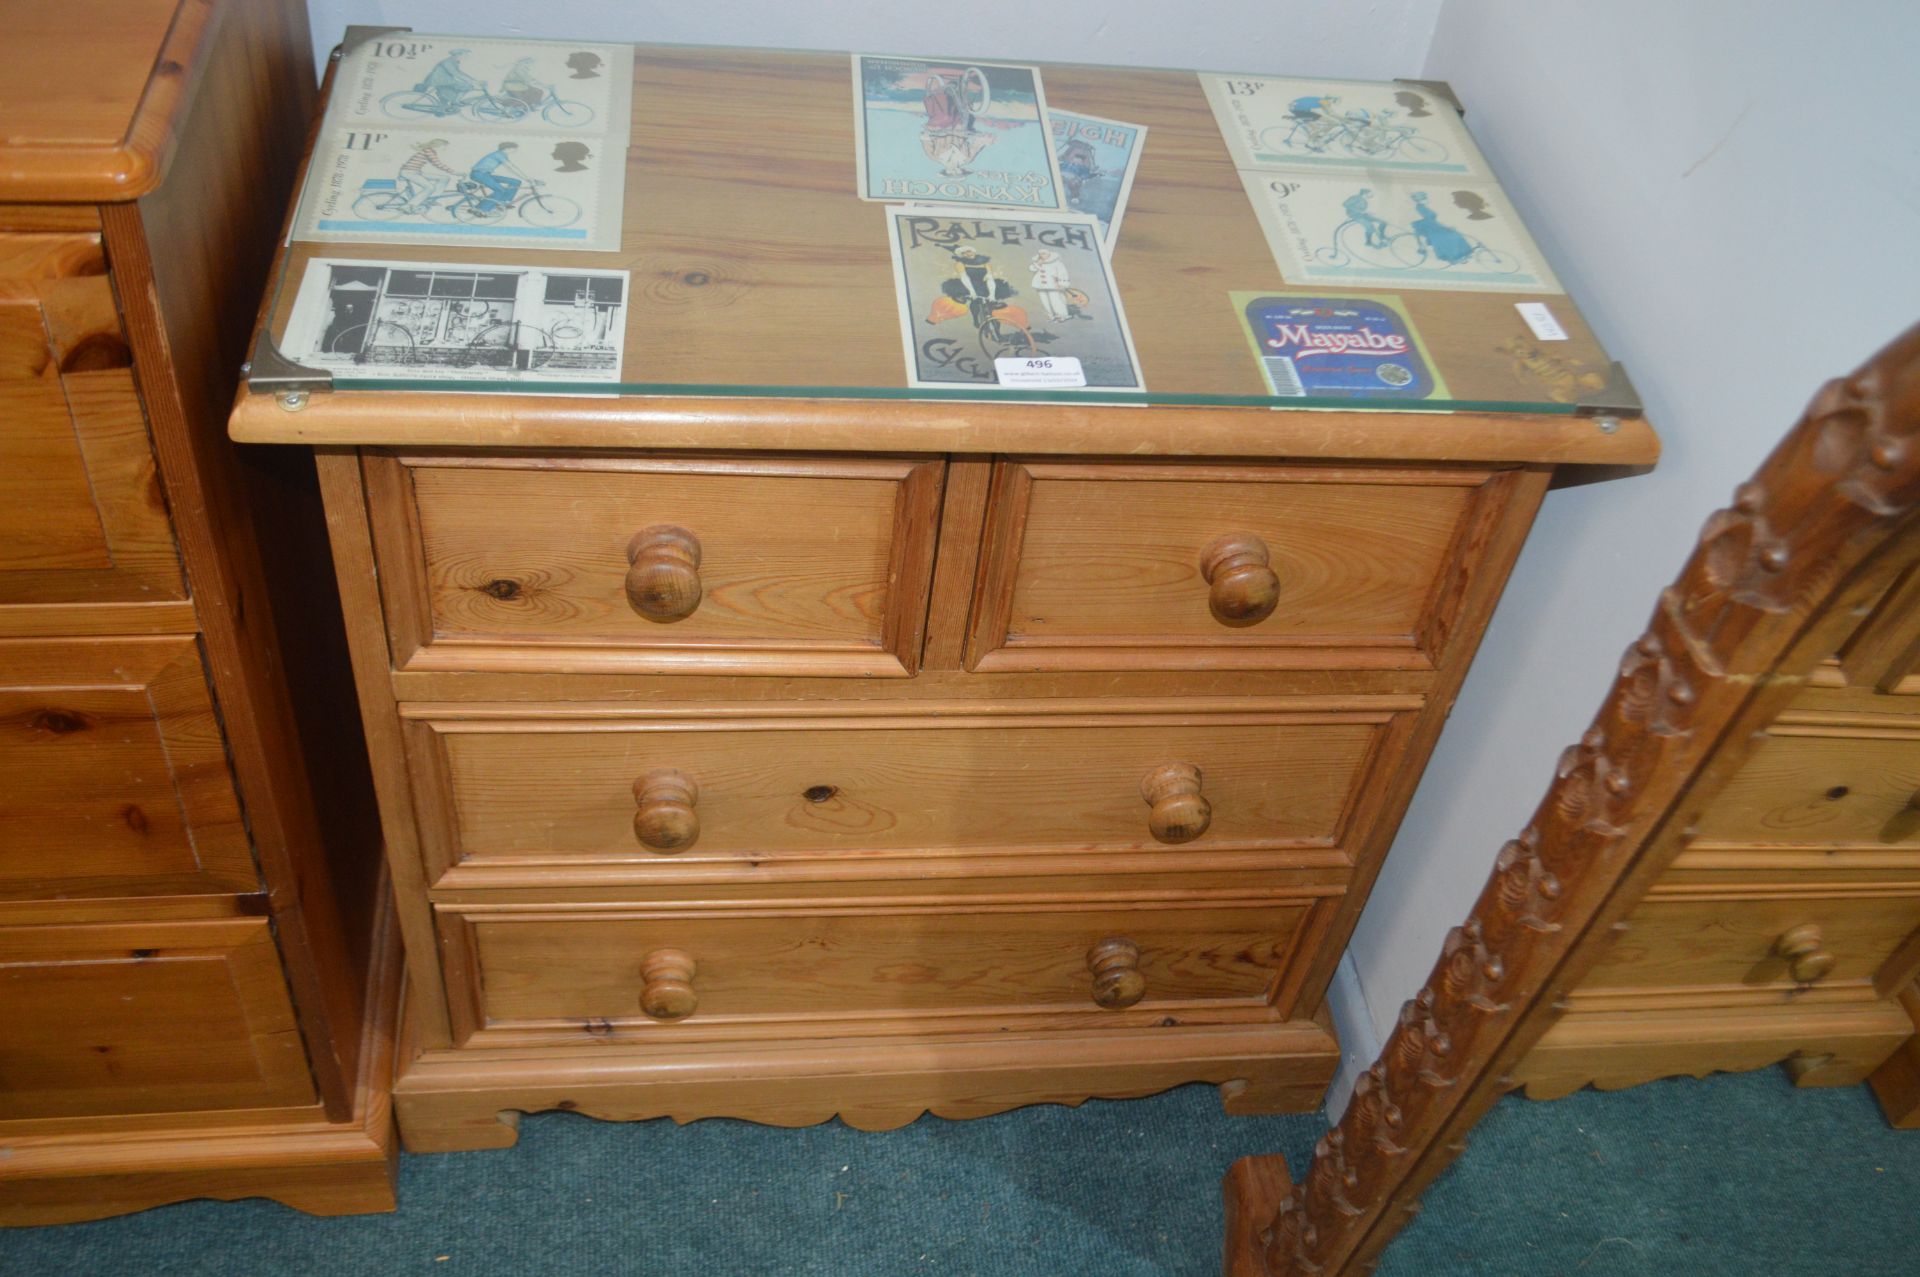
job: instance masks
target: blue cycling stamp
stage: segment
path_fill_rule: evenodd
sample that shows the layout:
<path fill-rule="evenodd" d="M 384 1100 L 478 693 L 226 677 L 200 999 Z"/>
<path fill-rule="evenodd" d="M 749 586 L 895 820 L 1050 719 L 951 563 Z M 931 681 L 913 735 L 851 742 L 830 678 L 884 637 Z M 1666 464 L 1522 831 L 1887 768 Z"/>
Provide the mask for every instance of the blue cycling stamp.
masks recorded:
<path fill-rule="evenodd" d="M 516 247 L 616 251 L 620 248 L 625 150 L 559 133 L 522 133 L 504 137 L 471 132 L 396 127 L 328 129 L 317 139 L 294 236 L 306 240 L 433 244 L 502 244 Z"/>
<path fill-rule="evenodd" d="M 431 36 L 401 30 L 362 41 L 342 58 L 303 187 L 292 238 L 305 240 L 618 251 L 621 245 L 634 57 L 633 45 Z"/>
<path fill-rule="evenodd" d="M 1243 171 L 1240 175 L 1285 282 L 1291 285 L 1370 286 L 1457 291 L 1498 291 L 1551 295 L 1563 291 L 1505 194 L 1494 183 L 1409 181 L 1398 177 L 1281 171 Z"/>
<path fill-rule="evenodd" d="M 490 132 L 542 130 L 583 136 L 616 137 L 624 147 L 629 129 L 634 52 L 632 45 L 528 39 L 511 40 L 429 35 L 403 30 L 383 33 L 354 47 L 341 61 L 329 107 L 328 124 L 370 127 L 405 125 L 443 129 L 465 125 Z"/>
<path fill-rule="evenodd" d="M 1412 173 L 1484 178 L 1489 173 L 1454 105 L 1425 86 L 1402 81 L 1374 82 L 1202 73 L 1198 76 L 1237 168 L 1259 170 L 1278 168 L 1345 170 L 1356 173 Z"/>
<path fill-rule="evenodd" d="M 1392 297 L 1357 294 L 1309 297 L 1233 291 L 1230 296 L 1271 391 L 1275 397 L 1415 400 L 1446 397 L 1447 392 L 1406 314 Z"/>

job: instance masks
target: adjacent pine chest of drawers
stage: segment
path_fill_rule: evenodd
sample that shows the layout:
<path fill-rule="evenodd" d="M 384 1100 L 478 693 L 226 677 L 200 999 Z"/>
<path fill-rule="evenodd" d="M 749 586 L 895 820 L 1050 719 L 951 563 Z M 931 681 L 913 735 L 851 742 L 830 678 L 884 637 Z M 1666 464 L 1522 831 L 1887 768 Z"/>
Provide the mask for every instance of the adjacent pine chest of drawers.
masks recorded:
<path fill-rule="evenodd" d="M 399 975 L 366 757 L 341 691 L 351 685 L 313 469 L 295 454 L 236 448 L 223 429 L 313 91 L 306 19 L 299 0 L 75 0 L 7 7 L 0 69 L 0 1225 L 57 1223 L 137 1210 L 182 1198 L 267 1196 L 320 1213 L 391 1209 L 394 1138 L 388 1099 Z"/>
<path fill-rule="evenodd" d="M 561 1109 L 610 1118 L 731 1116 L 790 1125 L 839 1117 L 868 1129 L 1211 1081 L 1235 1113 L 1316 1106 L 1339 1060 L 1323 994 L 1556 466 L 1651 463 L 1658 444 L 1638 416 L 1582 416 L 1515 380 L 1513 412 L 1279 411 L 1259 398 L 1259 373 L 1224 290 L 1278 285 L 1272 260 L 1192 76 L 1053 68 L 1047 82 L 1154 128 L 1115 263 L 1149 375 L 1189 357 L 1232 394 L 1110 403 L 969 401 L 905 394 L 880 209 L 853 197 L 846 61 L 823 56 L 641 49 L 622 252 L 546 258 L 631 271 L 626 384 L 603 396 L 258 380 L 233 415 L 235 437 L 316 448 L 408 954 L 411 993 L 396 1104 L 409 1148 L 435 1150 L 511 1144 L 517 1113 Z M 1529 376 L 1498 349 L 1520 323 L 1508 298 L 1429 293 L 1430 329 L 1491 378 Z M 785 133 L 701 101 L 780 83 Z M 325 254 L 480 262 L 484 249 L 328 245 Z M 321 247 L 295 241 L 281 267 L 290 282 Z M 267 338 L 286 321 L 292 284 L 266 306 Z M 1582 359 L 1598 349 L 1568 309 Z"/>

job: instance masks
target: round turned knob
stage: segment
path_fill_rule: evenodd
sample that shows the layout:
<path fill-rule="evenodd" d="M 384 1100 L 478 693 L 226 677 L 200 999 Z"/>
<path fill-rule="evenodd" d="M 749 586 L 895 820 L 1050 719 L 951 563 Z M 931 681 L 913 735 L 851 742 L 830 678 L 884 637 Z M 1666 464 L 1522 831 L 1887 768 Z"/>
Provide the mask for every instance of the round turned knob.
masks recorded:
<path fill-rule="evenodd" d="M 1278 578 L 1269 565 L 1269 550 L 1264 541 L 1254 534 L 1242 532 L 1222 536 L 1207 547 L 1200 559 L 1200 571 L 1210 587 L 1210 609 L 1216 619 L 1229 626 L 1251 626 L 1269 617 L 1276 608 L 1280 587 Z"/>
<path fill-rule="evenodd" d="M 697 995 L 692 983 L 697 966 L 691 955 L 676 949 L 659 949 L 648 953 L 642 961 L 641 970 L 644 986 L 640 1001 L 641 1009 L 650 1017 L 661 1020 L 678 1020 L 691 1015 L 697 1008 Z"/>
<path fill-rule="evenodd" d="M 1193 764 L 1169 763 L 1156 768 L 1143 777 L 1141 789 L 1143 798 L 1150 807 L 1149 828 L 1155 840 L 1169 844 L 1187 843 L 1205 833 L 1211 821 L 1211 805 L 1201 793 L 1201 772 Z"/>
<path fill-rule="evenodd" d="M 1146 993 L 1146 978 L 1138 969 L 1140 951 L 1135 943 L 1125 937 L 1110 937 L 1099 941 L 1087 954 L 1087 964 L 1094 977 L 1092 998 L 1099 1006 L 1109 1009 L 1119 1009 L 1131 1006 L 1140 1001 Z"/>
<path fill-rule="evenodd" d="M 634 831 L 639 841 L 652 850 L 663 853 L 674 853 L 692 845 L 699 835 L 699 823 L 696 805 L 699 789 L 692 779 L 677 771 L 657 770 L 634 781 L 633 790 L 637 806 L 634 822 Z"/>
<path fill-rule="evenodd" d="M 650 620 L 665 623 L 681 620 L 693 613 L 703 597 L 699 571 L 701 548 L 698 539 L 687 529 L 669 525 L 658 525 L 642 530 L 631 539 L 627 550 L 630 566 L 625 579 L 625 594 L 635 611 Z"/>
<path fill-rule="evenodd" d="M 1824 947 L 1821 928 L 1814 924 L 1804 924 L 1791 929 L 1775 940 L 1774 953 L 1787 960 L 1790 974 L 1796 983 L 1806 984 L 1815 982 L 1831 972 L 1837 961 L 1835 955 Z"/>

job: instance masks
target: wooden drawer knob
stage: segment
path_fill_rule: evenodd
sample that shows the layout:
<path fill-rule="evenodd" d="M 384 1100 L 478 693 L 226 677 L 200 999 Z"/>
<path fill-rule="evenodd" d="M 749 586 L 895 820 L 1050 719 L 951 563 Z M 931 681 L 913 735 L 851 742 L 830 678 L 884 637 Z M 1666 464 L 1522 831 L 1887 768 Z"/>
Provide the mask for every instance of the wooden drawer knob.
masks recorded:
<path fill-rule="evenodd" d="M 634 610 L 651 621 L 666 623 L 684 619 L 695 611 L 703 597 L 699 570 L 702 547 L 690 530 L 670 525 L 658 525 L 642 530 L 631 539 L 627 550 L 630 566 L 625 579 L 625 594 Z"/>
<path fill-rule="evenodd" d="M 691 1015 L 697 1008 L 697 995 L 692 983 L 697 966 L 691 955 L 676 949 L 658 949 L 647 954 L 642 962 L 641 970 L 644 986 L 640 1001 L 641 1009 L 650 1017 L 661 1020 L 678 1020 Z"/>
<path fill-rule="evenodd" d="M 1201 556 L 1200 569 L 1210 588 L 1210 609 L 1216 619 L 1229 626 L 1251 626 L 1269 617 L 1276 608 L 1280 587 L 1279 580 L 1269 565 L 1269 550 L 1263 540 L 1254 534 L 1242 532 L 1225 535 L 1210 544 Z"/>
<path fill-rule="evenodd" d="M 1140 951 L 1135 943 L 1125 937 L 1110 937 L 1099 941 L 1087 954 L 1087 964 L 1094 977 L 1093 998 L 1097 1005 L 1107 1009 L 1120 1009 L 1134 1005 L 1144 997 L 1146 990 L 1146 978 L 1138 969 Z"/>
<path fill-rule="evenodd" d="M 663 853 L 674 853 L 692 845 L 699 835 L 699 821 L 696 807 L 698 788 L 692 779 L 677 771 L 657 770 L 634 781 L 633 790 L 637 806 L 634 822 L 634 831 L 639 841 L 652 850 Z"/>
<path fill-rule="evenodd" d="M 1789 972 L 1796 983 L 1807 984 L 1817 981 L 1831 972 L 1837 961 L 1835 955 L 1824 947 L 1821 928 L 1815 924 L 1804 924 L 1791 929 L 1775 940 L 1774 953 L 1787 960 Z"/>
<path fill-rule="evenodd" d="M 1201 773 L 1197 767 L 1186 763 L 1169 763 L 1156 768 L 1143 777 L 1141 792 L 1150 808 L 1149 827 L 1153 837 L 1162 843 L 1179 844 L 1195 840 L 1207 830 L 1211 817 L 1211 805 L 1201 793 Z"/>

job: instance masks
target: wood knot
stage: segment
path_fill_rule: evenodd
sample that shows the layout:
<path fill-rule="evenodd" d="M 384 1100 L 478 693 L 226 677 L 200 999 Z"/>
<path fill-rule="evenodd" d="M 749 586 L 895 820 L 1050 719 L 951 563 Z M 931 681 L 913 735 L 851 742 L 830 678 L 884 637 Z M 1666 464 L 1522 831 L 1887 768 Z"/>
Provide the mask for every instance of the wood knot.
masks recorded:
<path fill-rule="evenodd" d="M 477 588 L 483 593 L 497 600 L 511 600 L 520 596 L 521 590 L 520 583 L 511 579 L 499 578 L 487 582 Z"/>
<path fill-rule="evenodd" d="M 703 256 L 686 253 L 659 262 L 650 269 L 634 272 L 633 290 L 642 301 L 656 305 L 698 307 L 703 311 L 743 300 L 751 290 L 751 283 L 738 277 L 746 263 L 729 257 Z"/>
<path fill-rule="evenodd" d="M 822 784 L 810 787 L 804 791 L 802 796 L 807 802 L 817 804 L 826 802 L 835 796 L 839 792 L 835 786 Z"/>
<path fill-rule="evenodd" d="M 129 803 L 122 808 L 121 815 L 124 822 L 132 831 L 143 835 L 147 833 L 149 828 L 149 822 L 142 808 L 138 804 Z"/>
<path fill-rule="evenodd" d="M 139 948 L 131 951 L 131 956 L 136 959 L 143 960 L 151 959 L 157 956 L 159 950 L 151 948 Z"/>
<path fill-rule="evenodd" d="M 1837 801 L 1848 796 L 1850 792 L 1849 786 L 1837 785 L 1826 791 L 1825 797 L 1829 800 Z"/>
<path fill-rule="evenodd" d="M 575 1111 L 579 1107 L 577 1101 L 569 1099 L 561 1099 L 556 1103 L 555 1107 L 560 1110 L 567 1111 Z"/>
<path fill-rule="evenodd" d="M 83 713 L 59 709 L 46 709 L 35 715 L 30 724 L 36 729 L 58 735 L 70 734 L 86 730 L 92 726 L 92 720 Z"/>

